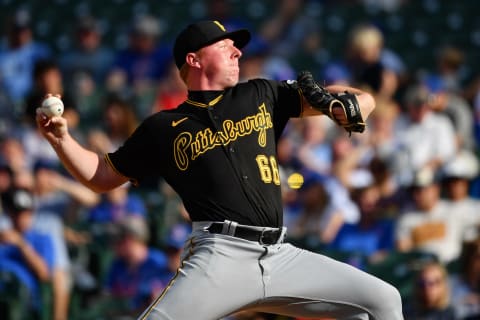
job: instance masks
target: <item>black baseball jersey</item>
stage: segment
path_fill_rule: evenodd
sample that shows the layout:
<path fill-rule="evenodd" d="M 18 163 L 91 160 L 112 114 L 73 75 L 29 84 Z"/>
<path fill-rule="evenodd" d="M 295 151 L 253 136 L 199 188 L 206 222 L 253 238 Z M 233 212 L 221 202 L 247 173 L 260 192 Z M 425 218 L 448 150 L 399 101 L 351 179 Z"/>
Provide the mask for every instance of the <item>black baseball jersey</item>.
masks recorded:
<path fill-rule="evenodd" d="M 187 100 L 174 110 L 162 111 L 148 117 L 116 152 L 107 154 L 106 158 L 116 170 L 136 183 L 141 183 L 143 179 L 154 177 L 163 177 L 181 197 L 192 221 L 222 221 L 226 219 L 249 225 L 279 227 L 283 224 L 283 215 L 278 164 L 276 158 L 276 144 L 289 118 L 300 116 L 302 109 L 302 99 L 295 82 L 285 81 L 281 82 L 258 79 L 242 83 L 222 91 L 190 91 Z"/>

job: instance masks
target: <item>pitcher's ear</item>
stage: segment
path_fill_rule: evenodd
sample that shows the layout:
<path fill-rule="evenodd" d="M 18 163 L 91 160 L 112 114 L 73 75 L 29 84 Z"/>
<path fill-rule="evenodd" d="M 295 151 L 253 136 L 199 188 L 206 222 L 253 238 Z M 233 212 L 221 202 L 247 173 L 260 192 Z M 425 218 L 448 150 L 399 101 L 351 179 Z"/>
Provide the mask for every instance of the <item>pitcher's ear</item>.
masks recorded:
<path fill-rule="evenodd" d="M 193 53 L 188 53 L 186 57 L 186 63 L 191 66 L 194 67 L 199 67 L 199 60 L 197 54 Z"/>

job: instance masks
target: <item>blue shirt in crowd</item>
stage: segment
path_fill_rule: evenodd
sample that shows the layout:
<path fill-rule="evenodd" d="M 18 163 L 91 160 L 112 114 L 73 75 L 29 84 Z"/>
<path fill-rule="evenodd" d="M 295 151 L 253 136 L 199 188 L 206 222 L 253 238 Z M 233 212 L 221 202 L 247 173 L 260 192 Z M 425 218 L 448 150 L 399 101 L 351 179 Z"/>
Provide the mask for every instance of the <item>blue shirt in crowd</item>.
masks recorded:
<path fill-rule="evenodd" d="M 5 272 L 13 274 L 21 284 L 26 287 L 31 295 L 31 306 L 35 309 L 39 309 L 41 305 L 40 284 L 35 274 L 30 270 L 17 246 L 3 243 L 4 244 L 0 244 L 0 272 Z M 30 230 L 23 235 L 26 242 L 30 244 L 37 254 L 45 260 L 50 271 L 52 271 L 54 259 L 53 252 L 53 243 L 48 235 L 39 233 L 33 230 Z M 0 291 L 3 289 L 4 283 L 0 282 Z"/>
<path fill-rule="evenodd" d="M 112 264 L 107 276 L 106 287 L 111 294 L 117 297 L 130 298 L 132 303 L 131 308 L 134 309 L 144 307 L 149 304 L 152 294 L 165 277 L 165 273 L 168 273 L 167 257 L 162 251 L 150 248 L 147 259 L 140 265 L 133 270 L 123 259 L 115 259 Z"/>

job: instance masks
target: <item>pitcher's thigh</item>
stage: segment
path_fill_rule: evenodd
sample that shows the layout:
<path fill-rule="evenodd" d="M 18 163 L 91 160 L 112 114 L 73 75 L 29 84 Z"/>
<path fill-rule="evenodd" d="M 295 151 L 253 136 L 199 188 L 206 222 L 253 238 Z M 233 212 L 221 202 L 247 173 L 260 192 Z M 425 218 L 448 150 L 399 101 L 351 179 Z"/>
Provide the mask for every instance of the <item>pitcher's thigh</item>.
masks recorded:
<path fill-rule="evenodd" d="M 398 290 L 384 281 L 354 267 L 322 255 L 299 249 L 289 245 L 280 256 L 279 267 L 275 269 L 270 286 L 268 286 L 267 295 L 271 297 L 277 296 L 292 297 L 343 304 L 356 307 L 369 313 L 376 319 L 388 319 L 392 320 L 401 319 L 401 299 Z"/>

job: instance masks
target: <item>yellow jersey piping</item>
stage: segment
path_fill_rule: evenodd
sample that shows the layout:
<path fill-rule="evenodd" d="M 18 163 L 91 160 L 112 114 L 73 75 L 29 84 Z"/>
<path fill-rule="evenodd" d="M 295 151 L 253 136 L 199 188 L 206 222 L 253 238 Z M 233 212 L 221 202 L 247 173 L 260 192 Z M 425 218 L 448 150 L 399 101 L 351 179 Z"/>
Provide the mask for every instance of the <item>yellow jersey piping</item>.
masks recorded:
<path fill-rule="evenodd" d="M 120 172 L 114 165 L 109 157 L 109 155 L 107 154 L 105 154 L 104 157 L 105 162 L 118 174 L 126 178 L 130 181 L 131 181 L 134 186 L 138 186 L 138 184 L 139 184 L 137 180 L 129 177 Z"/>
<path fill-rule="evenodd" d="M 221 94 L 215 98 L 206 104 L 206 103 L 199 102 L 188 99 L 185 102 L 187 103 L 198 107 L 207 108 L 213 106 L 219 102 L 223 97 L 223 94 Z"/>

